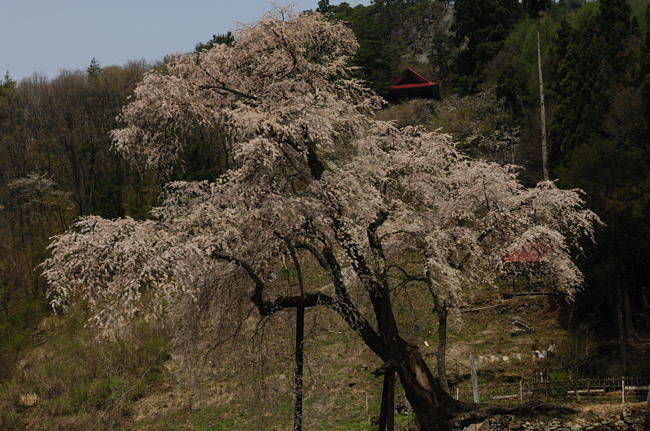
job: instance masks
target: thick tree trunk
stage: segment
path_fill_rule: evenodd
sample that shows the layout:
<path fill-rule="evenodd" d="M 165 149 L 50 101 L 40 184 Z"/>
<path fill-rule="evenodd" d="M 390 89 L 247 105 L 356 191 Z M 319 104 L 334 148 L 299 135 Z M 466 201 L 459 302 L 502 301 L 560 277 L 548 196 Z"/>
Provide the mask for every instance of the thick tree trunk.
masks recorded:
<path fill-rule="evenodd" d="M 305 308 L 299 305 L 296 309 L 296 333 L 295 356 L 295 363 L 294 392 L 294 431 L 302 431 L 303 402 L 303 376 L 304 332 L 304 320 Z"/>
<path fill-rule="evenodd" d="M 392 308 L 388 283 L 386 262 L 380 239 L 376 231 L 388 217 L 388 213 L 381 211 L 367 229 L 369 245 L 377 262 L 383 262 L 383 270 L 378 271 L 371 269 L 352 236 L 346 230 L 340 208 L 333 204 L 331 219 L 337 242 L 343 246 L 355 272 L 368 293 L 377 323 L 377 331 L 359 329 L 359 318 L 353 318 L 347 313 L 341 313 L 343 309 L 338 310 L 341 315 L 362 338 L 367 345 L 382 359 L 387 370 L 394 369 L 398 375 L 406 396 L 416 416 L 421 431 L 443 431 L 449 428 L 448 421 L 455 415 L 467 409 L 465 405 L 450 397 L 430 371 L 415 345 L 412 345 L 401 338 Z M 333 279 L 340 300 L 353 307 L 343 285 L 339 266 L 334 257 L 330 256 L 327 260 Z"/>
<path fill-rule="evenodd" d="M 382 358 L 385 362 L 387 367 L 395 369 L 399 377 L 406 396 L 417 418 L 421 431 L 439 431 L 448 429 L 448 421 L 458 413 L 467 409 L 464 405 L 451 397 L 443 388 L 438 379 L 431 372 L 416 346 L 407 342 L 400 337 L 392 310 L 388 289 L 383 289 L 379 294 L 371 298 L 377 321 L 380 335 L 385 347 L 385 353 Z"/>
<path fill-rule="evenodd" d="M 403 356 L 403 362 L 399 363 L 397 370 L 399 377 L 407 398 L 417 418 L 421 431 L 447 430 L 448 426 L 448 421 L 458 413 L 467 410 L 461 403 L 453 399 L 442 387 L 438 379 L 434 377 L 418 351 L 417 347 L 401 340 L 401 352 Z"/>
<path fill-rule="evenodd" d="M 382 398 L 378 431 L 394 431 L 394 413 L 395 409 L 394 405 L 395 381 L 395 373 L 391 368 L 384 376 L 384 380 L 382 394 Z"/>
<path fill-rule="evenodd" d="M 438 341 L 437 364 L 437 368 L 438 376 L 442 389 L 449 393 L 449 388 L 446 373 L 446 352 L 447 330 L 448 309 L 444 308 L 438 311 L 438 321 L 439 325 L 438 330 Z"/>

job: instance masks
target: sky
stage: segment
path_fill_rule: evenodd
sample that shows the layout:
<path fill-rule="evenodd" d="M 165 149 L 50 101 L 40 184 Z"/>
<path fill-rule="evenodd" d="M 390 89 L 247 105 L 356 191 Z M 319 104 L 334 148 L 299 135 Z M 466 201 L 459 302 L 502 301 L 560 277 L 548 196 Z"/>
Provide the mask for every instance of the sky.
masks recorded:
<path fill-rule="evenodd" d="M 317 0 L 255 0 L 0 0 L 0 78 L 8 70 L 12 79 L 19 80 L 37 72 L 53 78 L 62 70 L 85 69 L 94 56 L 102 66 L 123 64 L 130 60 L 144 59 L 151 62 L 161 59 L 168 53 L 192 51 L 197 42 L 207 42 L 215 34 L 220 34 L 236 28 L 237 24 L 254 22 L 275 5 L 286 6 L 292 4 L 295 11 L 317 8 Z M 346 0 L 350 5 L 369 4 L 371 0 Z M 332 0 L 331 5 L 340 3 Z"/>

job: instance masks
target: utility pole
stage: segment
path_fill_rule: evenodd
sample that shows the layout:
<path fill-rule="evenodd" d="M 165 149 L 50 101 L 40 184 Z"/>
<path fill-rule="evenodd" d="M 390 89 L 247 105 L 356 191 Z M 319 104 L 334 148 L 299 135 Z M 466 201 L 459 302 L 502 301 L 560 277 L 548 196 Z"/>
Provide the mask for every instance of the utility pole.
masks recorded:
<path fill-rule="evenodd" d="M 541 145 L 542 149 L 543 177 L 545 181 L 549 181 L 548 162 L 547 140 L 546 135 L 546 122 L 545 105 L 541 58 L 540 33 L 539 28 L 540 24 L 538 19 L 537 28 L 537 46 L 538 68 L 539 83 L 540 105 L 541 135 L 542 141 Z"/>

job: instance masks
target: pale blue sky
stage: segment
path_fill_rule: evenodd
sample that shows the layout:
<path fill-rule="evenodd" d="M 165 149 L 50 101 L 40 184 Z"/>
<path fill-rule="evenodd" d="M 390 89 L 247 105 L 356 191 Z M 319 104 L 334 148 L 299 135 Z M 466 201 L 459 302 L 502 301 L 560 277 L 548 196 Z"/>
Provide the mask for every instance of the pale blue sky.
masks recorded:
<path fill-rule="evenodd" d="M 223 33 L 235 27 L 237 22 L 253 22 L 274 5 L 287 6 L 291 0 L 270 1 L 265 0 L 85 0 L 0 0 L 0 76 L 8 69 L 13 79 L 21 79 L 35 72 L 43 73 L 53 79 L 61 69 L 84 69 L 95 56 L 101 65 L 122 64 L 133 59 L 158 60 L 168 53 L 192 50 L 197 42 L 209 40 L 213 34 Z M 293 0 L 294 9 L 298 11 L 317 8 L 317 0 Z M 371 0 L 347 0 L 350 5 L 369 4 Z M 332 0 L 333 5 L 341 2 Z"/>

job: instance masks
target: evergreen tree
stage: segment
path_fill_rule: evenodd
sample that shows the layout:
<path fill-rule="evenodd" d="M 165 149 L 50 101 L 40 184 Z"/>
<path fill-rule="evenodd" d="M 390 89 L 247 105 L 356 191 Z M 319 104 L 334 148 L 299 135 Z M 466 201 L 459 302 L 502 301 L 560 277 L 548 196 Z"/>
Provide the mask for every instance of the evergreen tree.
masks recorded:
<path fill-rule="evenodd" d="M 642 46 L 640 58 L 641 86 L 641 94 L 643 110 L 646 121 L 650 124 L 650 31 L 647 29 L 650 29 L 650 3 L 649 3 L 646 10 L 646 34 Z"/>
<path fill-rule="evenodd" d="M 534 18 L 538 18 L 541 12 L 548 9 L 552 6 L 552 0 L 522 0 L 522 6 L 524 10 L 530 17 Z"/>
<path fill-rule="evenodd" d="M 0 95 L 2 95 L 3 91 L 9 89 L 14 88 L 15 84 L 15 80 L 12 79 L 8 70 L 4 74 L 2 82 L 0 82 Z"/>
<path fill-rule="evenodd" d="M 89 66 L 86 68 L 86 72 L 88 76 L 93 76 L 97 74 L 101 69 L 101 65 L 100 64 L 96 59 L 97 58 L 93 57 L 90 62 Z"/>
<path fill-rule="evenodd" d="M 456 75 L 453 80 L 460 91 L 471 92 L 478 90 L 478 84 L 483 81 L 485 65 L 498 53 L 509 32 L 515 23 L 521 16 L 522 8 L 518 1 L 514 0 L 456 0 L 455 5 L 455 22 L 453 28 L 455 32 L 457 44 L 461 45 L 466 43 L 466 47 L 458 56 L 456 66 Z"/>
<path fill-rule="evenodd" d="M 318 2 L 318 6 L 317 11 L 321 13 L 328 13 L 330 10 L 330 4 L 329 0 L 319 0 Z"/>
<path fill-rule="evenodd" d="M 577 299 L 580 305 L 602 315 L 617 326 L 622 366 L 627 366 L 627 341 L 635 332 L 632 316 L 632 303 L 641 301 L 640 287 L 649 280 L 644 271 L 643 256 L 647 256 L 650 233 L 646 226 L 650 211 L 650 169 L 647 136 L 649 123 L 642 111 L 643 87 L 631 77 L 639 74 L 634 70 L 644 70 L 644 55 L 630 21 L 630 7 L 625 0 L 601 0 L 597 14 L 580 13 L 572 25 L 561 23 L 552 57 L 555 64 L 553 76 L 557 105 L 550 132 L 551 144 L 551 163 L 563 187 L 581 187 L 589 197 L 591 207 L 607 222 L 607 228 L 600 233 L 598 249 L 593 251 L 585 265 L 588 290 Z"/>
<path fill-rule="evenodd" d="M 232 45 L 235 41 L 234 35 L 229 31 L 225 34 L 213 35 L 211 39 L 204 43 L 200 42 L 195 45 L 195 52 L 201 52 L 209 49 L 218 44 Z"/>

